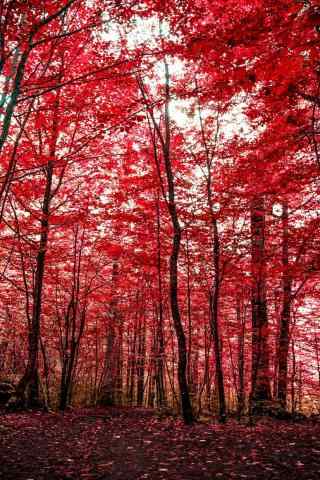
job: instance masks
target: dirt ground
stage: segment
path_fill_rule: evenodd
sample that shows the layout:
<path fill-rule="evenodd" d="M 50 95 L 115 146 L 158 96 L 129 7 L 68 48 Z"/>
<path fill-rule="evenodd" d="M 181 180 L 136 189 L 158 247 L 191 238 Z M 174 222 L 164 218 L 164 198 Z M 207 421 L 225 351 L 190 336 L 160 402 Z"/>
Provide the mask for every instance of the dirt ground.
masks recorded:
<path fill-rule="evenodd" d="M 75 409 L 63 414 L 37 413 L 9 414 L 0 416 L 0 479 L 7 480 L 119 480 L 191 480 L 212 479 L 320 480 L 320 425 L 307 421 L 296 424 L 282 421 L 262 420 L 252 427 L 239 424 L 231 419 L 226 425 L 210 424 L 197 424 L 191 427 L 186 426 L 179 420 L 158 420 L 151 411 L 135 409 Z"/>

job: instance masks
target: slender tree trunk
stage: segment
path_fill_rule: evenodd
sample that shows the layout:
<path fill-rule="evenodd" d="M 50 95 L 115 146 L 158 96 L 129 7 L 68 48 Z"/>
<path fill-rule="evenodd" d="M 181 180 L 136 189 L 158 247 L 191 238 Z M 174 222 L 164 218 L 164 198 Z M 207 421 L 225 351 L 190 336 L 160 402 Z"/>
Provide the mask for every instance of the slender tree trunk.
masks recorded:
<path fill-rule="evenodd" d="M 291 411 L 292 415 L 294 415 L 296 411 L 296 394 L 295 390 L 296 372 L 296 366 L 295 345 L 294 340 L 293 337 L 291 343 L 292 358 L 292 362 L 291 383 Z"/>
<path fill-rule="evenodd" d="M 244 351 L 245 329 L 245 313 L 241 311 L 241 303 L 239 299 L 237 299 L 237 303 L 236 307 L 237 311 L 237 322 L 239 327 L 238 344 L 238 367 L 239 375 L 238 398 L 238 416 L 240 417 L 244 414 L 245 400 L 245 395 L 244 372 L 244 368 L 245 362 Z"/>
<path fill-rule="evenodd" d="M 175 214 L 173 212 L 174 229 L 174 235 L 172 253 L 170 259 L 170 298 L 172 315 L 178 342 L 178 378 L 180 390 L 182 411 L 184 419 L 186 423 L 193 423 L 193 416 L 189 393 L 186 376 L 187 359 L 186 350 L 186 340 L 180 316 L 180 312 L 178 302 L 178 274 L 177 267 L 181 238 L 181 230 Z"/>
<path fill-rule="evenodd" d="M 197 416 L 199 417 L 203 409 L 202 404 L 202 397 L 204 393 L 205 399 L 205 409 L 209 411 L 210 409 L 211 384 L 210 379 L 210 357 L 211 337 L 209 334 L 209 327 L 206 323 L 204 326 L 204 358 L 203 375 L 201 385 L 199 389 L 198 400 L 198 409 Z"/>
<path fill-rule="evenodd" d="M 279 297 L 279 293 L 277 287 L 274 291 L 274 299 L 273 304 L 274 314 L 273 314 L 275 321 L 276 325 L 275 326 L 276 330 L 275 334 L 273 362 L 273 371 L 272 386 L 273 398 L 278 399 L 278 382 L 279 374 L 278 376 L 279 370 L 279 347 L 280 335 L 281 313 L 280 311 L 281 307 L 281 300 Z"/>
<path fill-rule="evenodd" d="M 146 327 L 145 316 L 145 312 L 143 312 L 143 317 L 139 319 L 138 343 L 138 347 L 137 370 L 137 406 L 143 406 L 144 396 L 144 388 L 145 366 L 145 355 L 146 351 L 145 347 Z"/>
<path fill-rule="evenodd" d="M 155 396 L 156 378 L 157 344 L 157 335 L 156 330 L 153 330 L 151 350 L 149 355 L 148 374 L 148 397 L 147 404 L 149 408 L 154 408 L 155 402 Z M 156 307 L 155 305 L 153 315 L 155 324 L 158 321 Z"/>
<path fill-rule="evenodd" d="M 76 334 L 77 305 L 73 314 L 74 316 L 71 321 L 72 323 L 72 332 L 70 342 L 67 346 L 67 349 L 64 355 L 63 370 L 62 370 L 60 394 L 60 399 L 59 410 L 65 410 L 67 406 L 71 404 L 73 394 L 75 378 L 75 371 L 77 366 L 80 343 L 83 336 L 86 314 L 86 308 L 84 307 L 80 313 L 79 326 L 79 330 Z"/>
<path fill-rule="evenodd" d="M 158 283 L 158 293 L 159 297 L 158 302 L 158 310 L 156 342 L 156 369 L 155 376 L 157 396 L 157 406 L 162 409 L 166 404 L 166 394 L 164 386 L 165 365 L 165 356 L 164 333 L 164 325 L 163 304 L 162 281 L 161 256 L 161 233 L 159 195 L 158 193 L 156 206 L 157 208 L 157 261 Z"/>
<path fill-rule="evenodd" d="M 167 182 L 167 195 L 165 194 L 163 181 L 159 166 L 159 160 L 156 153 L 157 147 L 154 139 L 153 139 L 155 154 L 155 159 L 164 196 L 166 200 L 173 230 L 172 241 L 172 246 L 170 258 L 169 279 L 170 302 L 172 318 L 178 345 L 178 379 L 180 394 L 182 413 L 185 423 L 190 424 L 194 421 L 187 380 L 187 351 L 185 334 L 181 318 L 178 297 L 178 264 L 181 242 L 181 230 L 175 197 L 175 185 L 171 154 L 170 115 L 169 109 L 170 97 L 170 79 L 168 63 L 165 58 L 164 62 L 165 72 L 165 98 L 164 135 L 161 130 L 161 127 L 154 117 L 153 110 L 147 107 L 160 142 L 162 151 Z M 146 103 L 148 105 L 145 88 L 140 78 L 139 83 L 141 92 Z"/>
<path fill-rule="evenodd" d="M 302 412 L 303 396 L 303 376 L 302 367 L 302 363 L 300 360 L 299 364 L 298 377 L 298 408 L 299 412 Z"/>
<path fill-rule="evenodd" d="M 193 386 L 193 390 L 195 401 L 196 401 L 199 395 L 199 345 L 197 344 L 192 348 L 194 348 L 193 352 L 192 373 Z M 195 338 L 198 338 L 198 335 L 200 335 L 198 328 L 194 331 Z"/>
<path fill-rule="evenodd" d="M 224 422 L 226 418 L 226 402 L 225 395 L 224 378 L 222 362 L 222 341 L 220 333 L 219 308 L 221 280 L 220 265 L 220 240 L 218 228 L 218 221 L 214 211 L 212 191 L 212 166 L 213 158 L 209 150 L 203 122 L 200 100 L 198 95 L 198 111 L 202 140 L 206 160 L 207 176 L 207 203 L 211 220 L 213 247 L 213 253 L 212 257 L 214 269 L 214 280 L 213 285 L 209 294 L 209 306 L 210 304 L 209 315 L 210 327 L 213 340 L 216 375 L 216 384 L 219 406 L 219 421 Z M 215 141 L 218 142 L 218 126 L 217 128 Z M 195 77 L 195 87 L 198 92 L 198 84 Z"/>
<path fill-rule="evenodd" d="M 116 293 L 117 277 L 118 279 L 119 269 L 118 263 L 116 260 L 113 264 L 111 281 L 112 297 L 107 313 L 106 343 L 105 364 L 105 376 L 103 385 L 101 389 L 100 399 L 100 403 L 104 405 L 115 405 L 116 400 L 117 380 L 117 376 L 119 373 L 119 355 L 120 341 L 119 337 L 120 315 L 118 309 Z"/>
<path fill-rule="evenodd" d="M 316 323 L 314 320 L 313 324 L 314 330 L 314 345 L 316 360 L 317 369 L 318 377 L 318 383 L 320 389 L 320 354 L 318 334 L 317 329 Z"/>
<path fill-rule="evenodd" d="M 287 404 L 288 364 L 289 338 L 289 334 L 291 311 L 291 286 L 292 282 L 289 271 L 289 244 L 288 217 L 288 206 L 285 202 L 283 206 L 282 223 L 283 234 L 282 243 L 282 260 L 283 276 L 282 281 L 283 297 L 283 301 L 280 322 L 280 330 L 278 350 L 278 373 L 277 396 L 283 407 L 286 408 Z"/>
<path fill-rule="evenodd" d="M 136 383 L 137 359 L 137 346 L 138 332 L 139 310 L 139 290 L 137 290 L 136 297 L 136 311 L 134 320 L 132 340 L 131 341 L 130 357 L 129 362 L 129 380 L 128 401 L 131 406 L 135 402 Z"/>
<path fill-rule="evenodd" d="M 123 401 L 123 321 L 121 313 L 119 311 L 118 322 L 117 348 L 116 353 L 116 368 L 115 391 L 115 399 L 117 405 L 122 405 Z"/>
<path fill-rule="evenodd" d="M 45 268 L 45 262 L 48 239 L 49 227 L 49 220 L 51 196 L 53 169 L 53 162 L 49 160 L 46 171 L 47 178 L 42 207 L 41 230 L 39 248 L 36 260 L 36 270 L 33 297 L 33 308 L 32 312 L 31 325 L 28 336 L 28 360 L 26 370 L 17 387 L 17 395 L 25 402 L 27 407 L 31 408 L 35 408 L 39 406 L 39 383 L 38 362 L 40 331 L 40 324 L 42 305 L 42 297 L 43 283 Z"/>
<path fill-rule="evenodd" d="M 40 336 L 40 343 L 43 360 L 44 369 L 45 389 L 45 400 L 46 408 L 50 410 L 51 404 L 50 386 L 49 371 L 49 364 L 46 346 Z"/>
<path fill-rule="evenodd" d="M 251 406 L 254 410 L 258 409 L 261 402 L 271 400 L 271 394 L 269 368 L 268 331 L 265 267 L 265 209 L 263 197 L 261 195 L 254 198 L 251 205 L 251 231 L 252 253 L 252 279 L 253 283 L 252 288 L 252 367 Z"/>
<path fill-rule="evenodd" d="M 178 344 L 178 379 L 180 391 L 182 412 L 185 423 L 190 424 L 194 421 L 186 375 L 187 362 L 186 341 L 185 335 L 181 319 L 178 298 L 178 260 L 180 251 L 181 239 L 181 229 L 179 221 L 175 199 L 175 194 L 174 177 L 172 169 L 170 150 L 170 117 L 169 112 L 170 90 L 170 81 L 168 64 L 165 61 L 166 90 L 165 119 L 166 131 L 163 152 L 167 179 L 169 200 L 168 206 L 173 228 L 173 238 L 172 249 L 170 259 L 170 297 L 171 311 Z"/>
<path fill-rule="evenodd" d="M 75 231 L 74 238 L 74 247 L 73 282 L 71 296 L 65 318 L 65 335 L 62 356 L 62 368 L 59 410 L 63 410 L 71 403 L 74 389 L 75 379 L 75 374 L 78 362 L 79 350 L 85 327 L 87 306 L 87 293 L 84 292 L 84 296 L 83 305 L 80 304 L 80 292 L 81 282 L 80 278 L 82 259 L 82 252 L 84 244 L 84 238 L 85 230 L 83 230 L 80 242 L 80 248 L 77 249 L 79 228 L 77 224 Z"/>
<path fill-rule="evenodd" d="M 32 316 L 29 328 L 28 337 L 28 360 L 26 370 L 17 387 L 17 396 L 30 408 L 39 406 L 39 378 L 38 365 L 40 330 L 40 326 L 42 307 L 42 296 L 48 240 L 50 225 L 49 221 L 51 201 L 59 189 L 64 173 L 63 169 L 57 187 L 53 190 L 53 181 L 54 165 L 56 153 L 59 123 L 59 118 L 60 92 L 58 92 L 55 101 L 54 106 L 52 126 L 52 135 L 48 150 L 49 156 L 49 160 L 45 168 L 46 180 L 41 212 L 40 229 L 40 240 L 36 260 L 36 268 L 33 292 L 33 301 Z"/>
<path fill-rule="evenodd" d="M 215 364 L 216 370 L 217 392 L 219 404 L 219 418 L 221 422 L 224 422 L 226 418 L 226 405 L 223 374 L 220 330 L 219 321 L 219 308 L 220 286 L 220 245 L 217 221 L 214 217 L 213 220 L 213 231 L 214 229 L 213 238 L 214 242 L 213 251 L 213 255 L 215 275 L 213 290 L 210 294 L 210 326 L 214 344 Z"/>
<path fill-rule="evenodd" d="M 100 403 L 107 406 L 111 406 L 114 405 L 114 379 L 115 357 L 114 359 L 115 341 L 116 334 L 115 332 L 114 319 L 109 312 L 108 318 L 107 333 L 107 338 L 105 358 L 105 378 L 103 386 L 101 392 Z"/>
<path fill-rule="evenodd" d="M 190 266 L 190 258 L 189 243 L 189 239 L 187 235 L 186 242 L 186 249 L 187 271 L 187 302 L 188 336 L 188 345 L 187 368 L 187 376 L 188 380 L 189 388 L 193 396 L 194 394 L 193 376 L 192 365 L 192 326 L 191 303 L 191 289 Z"/>
<path fill-rule="evenodd" d="M 130 357 L 131 353 L 130 346 L 131 341 L 130 339 L 131 335 L 129 333 L 126 337 L 127 341 L 126 342 L 126 370 L 125 387 L 125 391 L 126 403 L 128 406 L 129 402 L 129 397 L 130 377 Z"/>
<path fill-rule="evenodd" d="M 29 40 L 29 45 L 26 49 L 21 55 L 16 69 L 16 73 L 14 78 L 12 91 L 9 96 L 9 100 L 8 104 L 6 108 L 4 119 L 1 127 L 0 138 L 0 154 L 8 137 L 10 127 L 15 108 L 17 104 L 21 89 L 21 85 L 24 75 L 26 65 L 29 55 L 31 51 L 31 36 Z"/>

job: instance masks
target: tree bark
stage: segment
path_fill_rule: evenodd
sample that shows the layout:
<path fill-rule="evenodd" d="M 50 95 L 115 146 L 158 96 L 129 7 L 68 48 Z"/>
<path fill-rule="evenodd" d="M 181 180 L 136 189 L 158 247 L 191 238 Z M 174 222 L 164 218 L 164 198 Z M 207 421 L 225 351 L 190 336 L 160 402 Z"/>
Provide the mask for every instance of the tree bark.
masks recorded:
<path fill-rule="evenodd" d="M 116 289 L 119 272 L 119 266 L 117 261 L 114 261 L 113 265 L 111 283 L 112 287 L 112 297 L 107 314 L 106 344 L 105 365 L 105 376 L 103 385 L 101 390 L 100 399 L 100 404 L 111 406 L 116 404 L 117 396 L 118 377 L 119 373 L 120 350 L 120 325 L 121 321 L 120 317 L 120 313 L 118 309 L 118 301 L 116 293 Z"/>
<path fill-rule="evenodd" d="M 213 216 L 212 220 L 213 224 L 213 256 L 215 275 L 213 288 L 209 295 L 210 301 L 210 326 L 214 344 L 215 363 L 217 387 L 217 392 L 219 403 L 219 418 L 221 422 L 224 422 L 226 418 L 226 405 L 224 383 L 224 379 L 222 365 L 221 339 L 220 335 L 219 316 L 220 281 L 220 244 L 217 221 Z"/>
<path fill-rule="evenodd" d="M 158 282 L 158 293 L 159 297 L 158 302 L 157 328 L 156 339 L 156 366 L 155 378 L 157 397 L 156 395 L 158 408 L 163 408 L 166 404 L 166 394 L 164 386 L 165 364 L 164 366 L 165 360 L 164 329 L 163 301 L 162 284 L 161 254 L 161 233 L 159 195 L 158 193 L 156 206 L 157 210 L 157 260 Z"/>
<path fill-rule="evenodd" d="M 289 270 L 289 242 L 288 219 L 288 206 L 285 202 L 283 206 L 282 223 L 282 260 L 283 276 L 282 280 L 283 300 L 280 321 L 280 330 L 278 350 L 278 374 L 277 395 L 278 399 L 283 407 L 286 408 L 287 404 L 288 369 L 289 334 L 291 311 L 291 288 L 292 282 Z"/>
<path fill-rule="evenodd" d="M 259 403 L 265 401 L 271 400 L 271 394 L 269 368 L 268 327 L 267 305 L 266 294 L 265 259 L 265 208 L 263 195 L 259 195 L 252 200 L 251 207 L 251 237 L 252 259 L 252 328 L 252 351 L 251 406 L 254 410 L 259 408 Z"/>
<path fill-rule="evenodd" d="M 244 378 L 245 370 L 244 372 L 245 362 L 244 350 L 245 334 L 245 312 L 241 312 L 241 303 L 239 299 L 237 299 L 237 303 L 236 307 L 237 311 L 237 323 L 239 328 L 238 343 L 238 367 L 239 375 L 238 398 L 238 413 L 239 419 L 243 415 L 244 411 L 245 403 L 245 389 Z"/>
<path fill-rule="evenodd" d="M 33 306 L 30 330 L 28 334 L 28 360 L 26 370 L 17 387 L 17 391 L 18 397 L 22 399 L 28 408 L 35 408 L 39 406 L 39 383 L 38 360 L 40 333 L 40 324 L 42 305 L 42 295 L 45 266 L 46 253 L 48 240 L 49 228 L 49 221 L 51 196 L 53 169 L 53 161 L 49 160 L 46 170 L 46 183 L 42 207 L 42 213 L 40 225 L 41 229 L 39 248 L 36 260 L 36 270 L 33 294 Z"/>
<path fill-rule="evenodd" d="M 212 258 L 214 269 L 214 277 L 213 284 L 209 293 L 209 320 L 211 333 L 213 340 L 215 364 L 216 376 L 216 384 L 219 407 L 219 421 L 224 422 L 226 418 L 226 405 L 224 381 L 224 377 L 222 363 L 222 342 L 220 334 L 219 308 L 221 280 L 220 265 L 220 238 L 218 228 L 218 222 L 216 214 L 214 211 L 212 189 L 212 173 L 213 157 L 210 153 L 204 127 L 201 108 L 200 99 L 198 95 L 198 113 L 202 140 L 206 162 L 206 175 L 207 201 L 211 222 L 213 249 Z M 218 143 L 218 123 L 214 142 Z M 198 85 L 196 77 L 195 80 L 195 88 L 198 93 Z"/>
<path fill-rule="evenodd" d="M 166 201 L 171 220 L 173 230 L 172 239 L 172 246 L 170 258 L 169 277 L 170 302 L 172 318 L 178 345 L 178 380 L 180 393 L 181 407 L 183 417 L 186 424 L 190 424 L 194 421 L 194 417 L 191 404 L 187 380 L 187 353 L 185 332 L 182 324 L 178 299 L 178 264 L 181 242 L 181 230 L 175 197 L 175 184 L 171 156 L 170 114 L 169 110 L 170 96 L 170 77 L 168 63 L 164 58 L 165 76 L 165 103 L 164 126 L 164 133 L 162 133 L 161 128 L 154 116 L 152 109 L 147 106 L 148 110 L 159 139 L 161 146 L 167 182 L 167 196 L 164 191 L 164 187 L 159 166 L 159 160 L 156 154 L 157 148 L 154 138 L 155 159 L 159 175 L 160 184 Z M 140 78 L 138 82 L 144 99 L 148 105 L 145 89 L 142 81 Z"/>
<path fill-rule="evenodd" d="M 145 346 L 146 340 L 146 327 L 145 312 L 143 312 L 143 317 L 139 319 L 138 341 L 138 345 L 137 372 L 137 405 L 141 407 L 144 401 L 144 390 L 145 364 L 146 344 Z"/>
<path fill-rule="evenodd" d="M 181 229 L 175 199 L 175 190 L 170 151 L 170 126 L 169 107 L 170 93 L 169 70 L 168 65 L 165 61 L 166 87 L 165 121 L 166 125 L 166 137 L 163 152 L 167 178 L 168 190 L 168 198 L 169 196 L 168 206 L 173 228 L 173 234 L 172 249 L 170 259 L 170 300 L 172 316 L 178 344 L 178 379 L 180 391 L 182 412 L 185 423 L 189 424 L 194 421 L 186 375 L 187 362 L 186 341 L 185 335 L 181 319 L 178 298 L 178 264 L 181 242 Z"/>

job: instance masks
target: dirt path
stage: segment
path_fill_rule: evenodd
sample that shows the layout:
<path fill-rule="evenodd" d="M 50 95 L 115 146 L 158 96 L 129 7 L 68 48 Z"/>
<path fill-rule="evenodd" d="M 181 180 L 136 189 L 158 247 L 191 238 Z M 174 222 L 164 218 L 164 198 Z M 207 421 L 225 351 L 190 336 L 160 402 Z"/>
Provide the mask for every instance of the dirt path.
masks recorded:
<path fill-rule="evenodd" d="M 161 421 L 145 410 L 126 410 L 80 409 L 63 414 L 45 414 L 39 413 L 13 414 L 0 417 L 0 479 L 7 480 L 99 480 L 193 480 L 212 479 L 320 480 L 320 426 L 309 423 L 293 424 L 282 422 L 265 422 L 251 428 L 230 421 L 226 426 L 201 424 L 186 428 L 180 421 Z"/>

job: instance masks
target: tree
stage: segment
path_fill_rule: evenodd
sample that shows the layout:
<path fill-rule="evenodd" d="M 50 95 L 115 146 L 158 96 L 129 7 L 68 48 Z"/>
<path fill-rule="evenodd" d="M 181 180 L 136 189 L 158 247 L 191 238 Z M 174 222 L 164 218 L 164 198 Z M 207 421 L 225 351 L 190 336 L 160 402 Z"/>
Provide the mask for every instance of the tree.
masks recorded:
<path fill-rule="evenodd" d="M 251 224 L 252 246 L 252 278 L 253 282 L 252 289 L 252 383 L 251 400 L 253 409 L 258 408 L 261 401 L 267 401 L 271 399 L 269 360 L 268 331 L 268 319 L 266 295 L 265 260 L 265 209 L 263 196 L 259 195 L 252 200 L 251 207 Z"/>
<path fill-rule="evenodd" d="M 178 377 L 181 400 L 181 406 L 184 419 L 188 424 L 193 422 L 193 416 L 186 376 L 187 365 L 186 340 L 181 318 L 178 300 L 178 260 L 180 251 L 181 239 L 181 230 L 175 197 L 175 189 L 174 176 L 171 159 L 170 124 L 170 112 L 169 108 L 170 100 L 170 82 L 169 67 L 166 59 L 164 59 L 165 77 L 165 102 L 164 125 L 164 134 L 156 120 L 152 109 L 150 108 L 143 83 L 139 80 L 140 89 L 159 141 L 160 142 L 166 176 L 168 197 L 166 196 L 167 205 L 173 227 L 172 246 L 170 261 L 170 298 L 171 312 L 178 343 Z M 154 159 L 157 163 L 158 158 Z"/>

